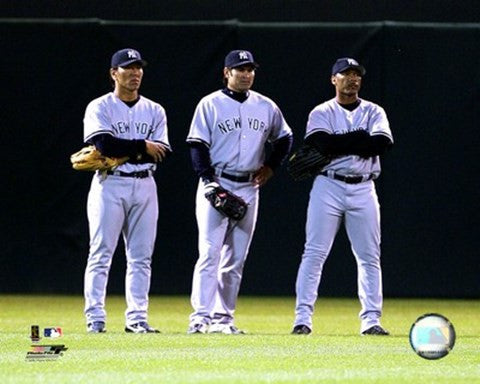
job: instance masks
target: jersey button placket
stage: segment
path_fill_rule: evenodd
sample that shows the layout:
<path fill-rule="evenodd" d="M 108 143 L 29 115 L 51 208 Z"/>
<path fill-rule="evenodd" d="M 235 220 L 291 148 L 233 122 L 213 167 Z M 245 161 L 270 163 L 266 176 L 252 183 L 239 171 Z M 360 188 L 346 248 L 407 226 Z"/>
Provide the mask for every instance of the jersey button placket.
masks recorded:
<path fill-rule="evenodd" d="M 246 127 L 245 122 L 247 122 L 247 118 L 243 116 L 242 111 L 243 113 L 243 104 L 241 104 L 239 109 L 240 121 L 240 125 L 241 129 L 240 134 L 240 151 L 237 165 L 241 168 L 243 159 L 248 150 L 247 130 L 247 125 Z"/>
<path fill-rule="evenodd" d="M 129 136 L 130 138 L 134 138 L 135 137 L 134 130 L 134 114 L 132 110 L 133 109 L 129 109 L 129 125 L 130 129 L 129 132 Z"/>
<path fill-rule="evenodd" d="M 243 159 L 248 150 L 248 145 L 247 138 L 246 134 L 242 132 L 240 135 L 240 151 L 238 161 L 238 166 L 241 167 L 242 163 L 242 159 Z"/>

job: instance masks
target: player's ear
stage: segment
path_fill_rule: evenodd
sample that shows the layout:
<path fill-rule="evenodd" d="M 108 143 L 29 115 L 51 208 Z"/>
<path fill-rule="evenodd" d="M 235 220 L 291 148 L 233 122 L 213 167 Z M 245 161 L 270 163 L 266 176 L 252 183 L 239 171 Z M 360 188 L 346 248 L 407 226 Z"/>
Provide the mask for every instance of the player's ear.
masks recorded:
<path fill-rule="evenodd" d="M 335 75 L 331 75 L 331 83 L 334 85 L 336 85 L 336 77 Z"/>
<path fill-rule="evenodd" d="M 110 76 L 112 80 L 115 80 L 115 77 L 117 70 L 116 68 L 110 68 Z"/>

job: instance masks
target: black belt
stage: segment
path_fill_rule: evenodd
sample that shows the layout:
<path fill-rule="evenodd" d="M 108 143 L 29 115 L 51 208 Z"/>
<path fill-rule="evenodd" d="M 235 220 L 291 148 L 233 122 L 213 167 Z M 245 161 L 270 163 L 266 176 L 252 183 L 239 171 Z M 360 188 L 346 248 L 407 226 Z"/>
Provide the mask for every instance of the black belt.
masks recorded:
<path fill-rule="evenodd" d="M 341 175 L 336 173 L 330 174 L 326 171 L 320 173 L 320 176 L 321 175 L 335 179 L 344 182 L 348 184 L 357 184 L 365 181 L 370 180 L 373 178 L 373 174 L 370 174 L 366 179 L 362 176 L 347 176 Z"/>
<path fill-rule="evenodd" d="M 107 171 L 107 174 L 110 175 L 125 177 L 140 178 L 146 178 L 150 176 L 151 175 L 149 170 L 145 170 L 141 171 L 129 173 L 128 173 L 120 171 Z"/>
<path fill-rule="evenodd" d="M 250 182 L 252 178 L 251 175 L 241 176 L 230 175 L 230 174 L 223 172 L 221 172 L 219 176 L 227 179 L 232 181 L 239 182 Z"/>

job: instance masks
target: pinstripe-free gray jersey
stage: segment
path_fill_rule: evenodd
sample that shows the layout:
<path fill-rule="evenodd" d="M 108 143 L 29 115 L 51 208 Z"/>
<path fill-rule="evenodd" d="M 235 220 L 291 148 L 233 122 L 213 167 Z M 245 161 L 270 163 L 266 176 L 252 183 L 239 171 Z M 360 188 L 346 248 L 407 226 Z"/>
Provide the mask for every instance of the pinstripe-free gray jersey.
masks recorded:
<path fill-rule="evenodd" d="M 320 131 L 332 134 L 342 134 L 358 130 L 365 130 L 371 135 L 383 135 L 389 138 L 393 142 L 393 138 L 388 120 L 384 109 L 375 103 L 361 99 L 358 107 L 351 111 L 344 108 L 333 98 L 315 107 L 310 113 L 307 125 L 305 137 Z M 338 174 L 351 176 L 373 174 L 377 177 L 381 171 L 379 156 L 365 158 L 355 155 L 348 155 L 335 158 L 324 170 L 332 170 Z"/>

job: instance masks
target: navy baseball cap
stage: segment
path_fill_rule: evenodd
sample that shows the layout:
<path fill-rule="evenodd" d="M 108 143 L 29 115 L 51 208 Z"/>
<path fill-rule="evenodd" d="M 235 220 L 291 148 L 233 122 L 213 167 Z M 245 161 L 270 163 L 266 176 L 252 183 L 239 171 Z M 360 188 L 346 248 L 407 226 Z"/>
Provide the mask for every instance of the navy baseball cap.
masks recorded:
<path fill-rule="evenodd" d="M 351 68 L 354 69 L 358 70 L 362 76 L 364 76 L 366 72 L 365 68 L 356 61 L 355 59 L 346 57 L 344 58 L 339 58 L 335 63 L 332 68 L 332 75 L 343 72 L 344 71 Z"/>
<path fill-rule="evenodd" d="M 143 67 L 147 65 L 146 61 L 142 59 L 140 53 L 136 50 L 131 48 L 127 48 L 118 51 L 114 53 L 111 59 L 111 67 L 113 68 L 120 67 L 124 67 L 136 62 L 140 62 Z"/>
<path fill-rule="evenodd" d="M 250 64 L 257 68 L 260 67 L 255 61 L 251 52 L 244 50 L 234 50 L 229 52 L 225 58 L 224 66 L 229 68 L 233 68 L 238 67 L 244 65 Z"/>

